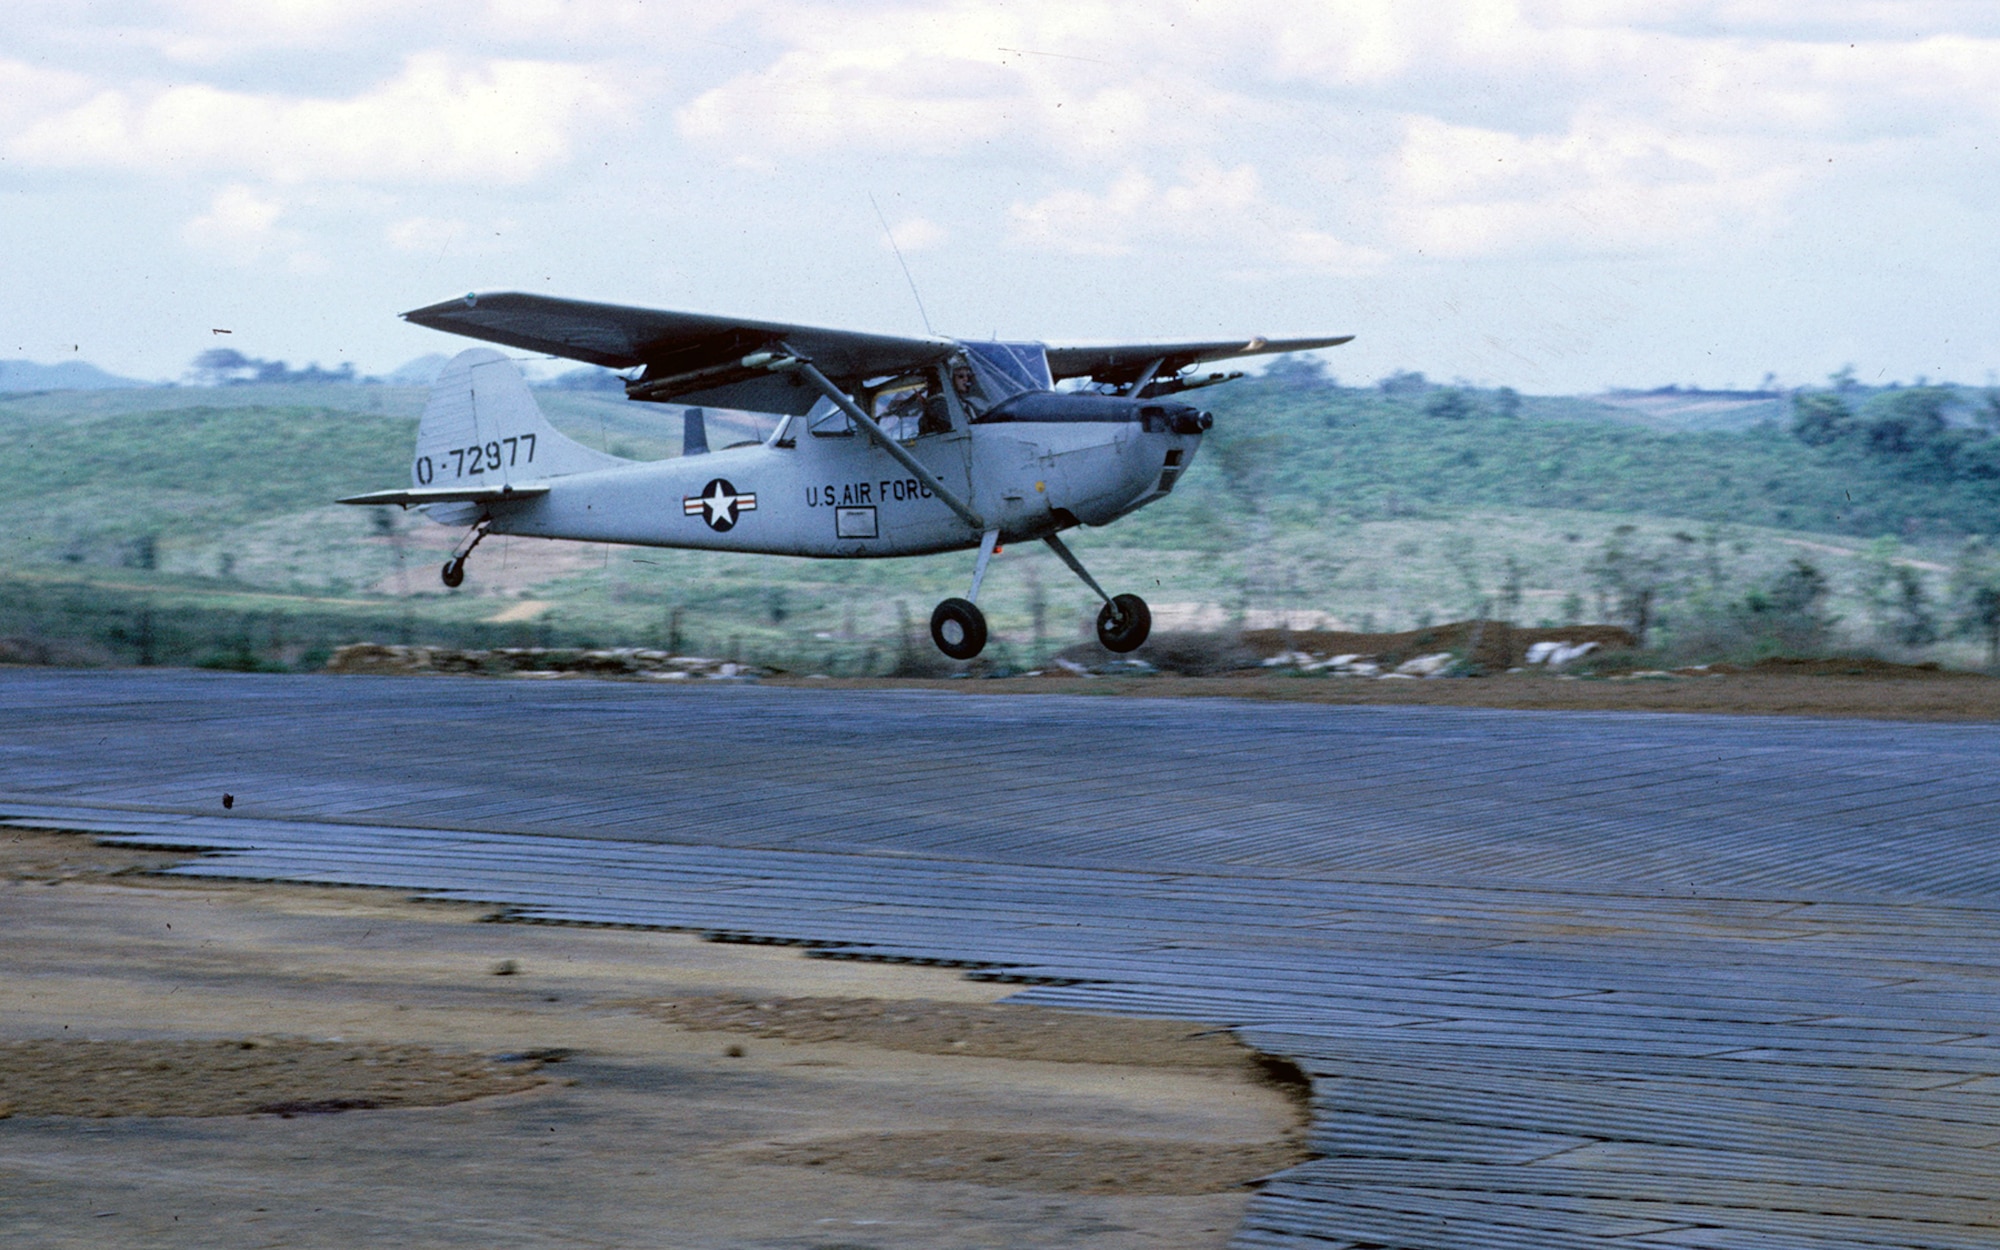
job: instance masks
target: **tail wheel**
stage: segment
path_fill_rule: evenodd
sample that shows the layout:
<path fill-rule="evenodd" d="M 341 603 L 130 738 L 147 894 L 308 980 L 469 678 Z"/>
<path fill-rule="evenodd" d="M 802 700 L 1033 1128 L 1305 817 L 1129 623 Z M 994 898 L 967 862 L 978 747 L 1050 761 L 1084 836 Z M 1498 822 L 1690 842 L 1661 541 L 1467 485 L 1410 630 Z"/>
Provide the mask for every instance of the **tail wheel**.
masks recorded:
<path fill-rule="evenodd" d="M 464 564 L 462 560 L 453 559 L 447 561 L 443 566 L 440 574 L 443 584 L 449 588 L 458 588 L 464 580 Z"/>
<path fill-rule="evenodd" d="M 1096 623 L 1097 636 L 1102 646 L 1111 652 L 1124 653 L 1135 650 L 1145 642 L 1150 632 L 1151 619 L 1148 605 L 1137 595 L 1121 594 L 1116 596 L 1100 610 Z"/>
<path fill-rule="evenodd" d="M 944 655 L 957 660 L 969 660 L 979 655 L 987 642 L 988 630 L 983 614 L 975 604 L 963 598 L 948 598 L 937 605 L 931 617 L 930 628 L 935 645 Z"/>

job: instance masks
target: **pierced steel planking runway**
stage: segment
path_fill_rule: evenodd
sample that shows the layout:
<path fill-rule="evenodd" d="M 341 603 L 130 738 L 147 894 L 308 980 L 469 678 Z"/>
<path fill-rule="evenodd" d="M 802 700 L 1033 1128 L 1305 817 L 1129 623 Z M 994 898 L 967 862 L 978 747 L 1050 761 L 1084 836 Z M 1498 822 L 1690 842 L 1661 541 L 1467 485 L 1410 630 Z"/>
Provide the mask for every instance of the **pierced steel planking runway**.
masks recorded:
<path fill-rule="evenodd" d="M 1714 1248 L 1989 1247 L 2000 1241 L 2000 986 L 1992 950 L 2000 899 L 2000 734 L 1988 726 L 1002 696 L 445 680 L 11 672 L 0 678 L 0 815 L 220 851 L 186 873 L 389 885 L 498 903 L 521 918 L 663 925 L 813 944 L 821 956 L 961 962 L 972 976 L 1022 980 L 1031 1002 L 1194 1017 L 1234 1026 L 1315 1074 L 1317 1159 L 1264 1187 L 1238 1236 L 1239 1245 Z"/>

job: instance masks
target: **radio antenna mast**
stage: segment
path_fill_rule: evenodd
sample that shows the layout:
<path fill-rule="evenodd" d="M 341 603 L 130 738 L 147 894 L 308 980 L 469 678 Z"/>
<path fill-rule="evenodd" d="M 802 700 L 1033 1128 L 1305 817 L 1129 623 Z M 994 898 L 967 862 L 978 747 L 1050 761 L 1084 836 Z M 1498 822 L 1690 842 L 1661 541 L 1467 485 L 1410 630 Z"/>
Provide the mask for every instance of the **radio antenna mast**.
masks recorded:
<path fill-rule="evenodd" d="M 868 197 L 903 272 L 923 322 L 927 335 L 934 335 L 932 328 L 913 277 L 882 211 L 871 191 Z"/>

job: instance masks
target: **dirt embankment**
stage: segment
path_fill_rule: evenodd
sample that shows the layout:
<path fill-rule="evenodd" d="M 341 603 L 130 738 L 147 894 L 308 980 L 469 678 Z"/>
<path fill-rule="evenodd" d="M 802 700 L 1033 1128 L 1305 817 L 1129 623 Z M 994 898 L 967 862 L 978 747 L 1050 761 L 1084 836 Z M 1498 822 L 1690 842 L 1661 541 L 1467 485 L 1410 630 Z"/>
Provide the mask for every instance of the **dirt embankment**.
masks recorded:
<path fill-rule="evenodd" d="M 1289 1130 L 1267 1141 L 1242 1143 L 1169 1141 L 971 1129 L 853 1134 L 757 1147 L 744 1156 L 761 1163 L 825 1168 L 860 1175 L 931 1181 L 968 1181 L 1043 1192 L 1166 1194 L 1199 1194 L 1232 1190 L 1311 1157 L 1304 1143 L 1310 1108 L 1310 1081 L 1293 1065 L 1247 1048 L 1227 1032 L 1179 1020 L 1111 1017 L 1024 1005 L 853 998 L 707 996 L 639 1003 L 640 1010 L 693 1031 L 718 1031 L 793 1043 L 847 1043 L 930 1055 L 1231 1073 L 1278 1090 L 1295 1103 L 1296 1121 Z"/>
<path fill-rule="evenodd" d="M 440 1105 L 530 1089 L 544 1082 L 536 1073 L 547 1056 L 484 1057 L 452 1054 L 421 1045 L 353 1044 L 285 1038 L 246 1038 L 202 1041 L 47 1039 L 0 1043 L 0 1116 L 171 1116 L 290 1115 Z"/>
<path fill-rule="evenodd" d="M 730 1032 L 795 1042 L 849 1042 L 917 1053 L 1073 1063 L 1126 1064 L 1148 1067 L 1237 1070 L 1260 1079 L 1267 1075 L 1258 1055 L 1226 1031 L 1178 1020 L 1105 1016 L 1018 1004 L 955 1003 L 904 999 L 793 997 L 751 998 L 728 994 L 636 1003 L 641 1010 L 690 1030 Z"/>
<path fill-rule="evenodd" d="M 425 1228 L 507 1227 L 512 1245 L 652 1244 L 663 1227 L 690 1243 L 745 1244 L 862 1239 L 885 1250 L 942 1245 L 1224 1245 L 1257 1179 L 1304 1159 L 1305 1091 L 1295 1072 L 1198 1023 L 1101 1016 L 994 1002 L 1008 990 L 941 970 L 804 958 L 787 948 L 705 942 L 687 934 L 478 923 L 489 908 L 411 902 L 392 892 L 152 876 L 185 856 L 100 845 L 84 834 L 0 829 L 0 1108 L 0 1179 L 10 1227 L 38 1246 L 406 1245 Z"/>
<path fill-rule="evenodd" d="M 1234 672 L 1202 678 L 1160 673 L 1091 677 L 1059 673 L 1003 679 L 926 681 L 777 679 L 811 688 L 922 688 L 980 694 L 1065 694 L 1165 698 L 1215 697 L 1370 706 L 1421 705 L 1557 711 L 1673 712 L 1739 715 L 1786 715 L 1942 721 L 2000 721 L 2000 680 L 1983 674 L 1885 664 L 1878 660 L 1769 661 L 1753 666 L 1582 677 L 1544 672 L 1502 673 L 1485 677 L 1373 682 L 1294 672 Z"/>

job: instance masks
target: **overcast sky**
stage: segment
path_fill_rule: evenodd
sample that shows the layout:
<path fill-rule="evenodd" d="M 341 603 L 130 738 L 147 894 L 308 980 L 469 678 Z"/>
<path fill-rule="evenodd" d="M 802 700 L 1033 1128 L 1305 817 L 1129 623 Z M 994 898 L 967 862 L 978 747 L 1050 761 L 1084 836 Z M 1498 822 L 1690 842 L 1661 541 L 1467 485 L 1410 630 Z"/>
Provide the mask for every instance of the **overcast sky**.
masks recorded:
<path fill-rule="evenodd" d="M 1944 377 L 1984 384 L 2000 361 L 2000 4 L 1773 0 L 1464 0 L 938 3 L 471 0 L 8 0 L 0 10 L 0 329 L 11 360 L 87 359 L 118 372 L 171 379 L 207 347 L 376 372 L 463 342 L 398 322 L 396 313 L 470 290 L 506 289 L 895 332 L 924 328 L 875 206 L 893 231 L 938 333 L 1076 342 L 1353 332 L 1356 342 L 1326 354 L 1338 377 L 1360 383 L 1400 368 L 1547 393 L 1620 385 L 1810 383 L 1851 362 L 1863 380 Z"/>

